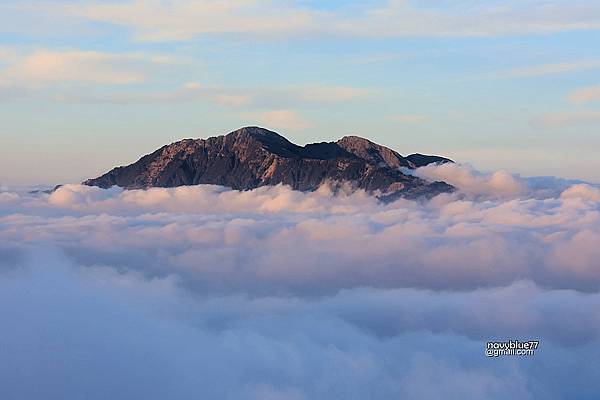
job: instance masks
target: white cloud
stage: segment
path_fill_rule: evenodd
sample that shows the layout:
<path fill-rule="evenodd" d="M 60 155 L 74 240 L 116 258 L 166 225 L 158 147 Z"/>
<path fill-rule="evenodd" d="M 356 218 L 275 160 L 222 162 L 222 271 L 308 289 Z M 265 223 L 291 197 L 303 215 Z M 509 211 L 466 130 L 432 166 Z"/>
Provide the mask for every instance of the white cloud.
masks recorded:
<path fill-rule="evenodd" d="M 210 185 L 141 191 L 104 190 L 85 186 L 64 186 L 45 199 L 22 199 L 25 209 L 7 220 L 0 219 L 6 225 L 3 240 L 36 240 L 51 235 L 58 244 L 79 254 L 84 262 L 130 265 L 133 270 L 179 273 L 191 287 L 208 289 L 244 288 L 249 291 L 279 290 L 297 292 L 329 292 L 354 286 L 389 287 L 416 287 L 459 289 L 508 284 L 519 279 L 529 279 L 543 285 L 584 290 L 600 287 L 600 280 L 594 276 L 591 261 L 595 256 L 595 246 L 586 246 L 586 239 L 595 240 L 599 218 L 594 201 L 583 201 L 570 189 L 560 198 L 564 185 L 553 181 L 544 181 L 550 187 L 529 187 L 529 181 L 503 172 L 483 174 L 464 167 L 444 165 L 419 169 L 416 174 L 429 179 L 444 179 L 461 189 L 456 194 L 439 196 L 425 205 L 404 200 L 384 206 L 363 192 L 333 196 L 327 186 L 314 193 L 297 192 L 282 186 L 239 192 Z M 577 246 L 579 265 L 548 256 L 557 246 Z M 57 215 L 41 223 L 46 228 L 31 227 L 25 215 L 39 212 Z M 18 207 L 12 195 L 6 207 Z M 76 232 L 88 232 L 75 238 Z M 325 268 L 320 260 L 329 260 Z"/>
<path fill-rule="evenodd" d="M 278 4 L 272 1 L 256 0 L 237 0 L 225 2 L 215 1 L 187 1 L 173 0 L 165 2 L 155 0 L 147 1 L 136 0 L 121 4 L 104 4 L 100 3 L 66 7 L 65 11 L 69 14 L 91 20 L 108 22 L 133 28 L 139 40 L 183 40 L 206 34 L 224 34 L 228 33 L 262 35 L 285 34 L 308 29 L 314 22 L 316 14 L 308 10 Z"/>
<path fill-rule="evenodd" d="M 600 388 L 594 377 L 600 373 L 600 365 L 591 361 L 600 357 L 599 278 L 596 269 L 600 239 L 599 188 L 549 179 L 535 181 L 501 172 L 483 174 L 468 167 L 444 165 L 417 170 L 420 175 L 452 181 L 461 191 L 422 203 L 404 200 L 384 205 L 362 192 L 342 192 L 335 196 L 326 186 L 311 194 L 294 191 L 281 185 L 240 192 L 210 185 L 126 191 L 68 184 L 49 195 L 2 189 L 0 196 L 0 352 L 0 388 L 14 398 L 165 398 L 180 399 L 193 397 L 235 399 L 438 398 L 440 390 L 449 398 L 594 398 Z M 541 340 L 538 352 L 530 359 L 486 359 L 483 353 L 486 340 Z"/>
<path fill-rule="evenodd" d="M 210 0 L 186 1 L 179 0 L 161 1 L 136 1 L 117 4 L 96 3 L 77 5 L 63 5 L 60 12 L 76 17 L 111 23 L 131 28 L 139 40 L 186 40 L 205 35 L 230 34 L 246 37 L 273 39 L 288 35 L 338 35 L 372 37 L 425 36 L 497 36 L 550 33 L 577 30 L 595 30 L 600 28 L 600 8 L 593 2 L 581 1 L 574 4 L 548 3 L 539 1 L 506 3 L 502 5 L 458 2 L 445 2 L 441 5 L 418 4 L 403 0 L 391 0 L 374 5 L 355 8 L 350 12 L 341 9 L 319 10 L 292 3 L 282 4 L 267 0 L 237 0 L 224 3 Z"/>
<path fill-rule="evenodd" d="M 564 62 L 556 63 L 552 63 L 522 67 L 499 71 L 494 72 L 480 76 L 483 78 L 500 79 L 521 78 L 555 75 L 600 68 L 600 60 L 582 60 L 578 61 Z"/>
<path fill-rule="evenodd" d="M 373 89 L 338 85 L 316 84 L 264 87 L 230 87 L 199 82 L 188 82 L 170 90 L 143 90 L 132 84 L 151 81 L 162 68 L 181 65 L 190 61 L 176 61 L 169 56 L 138 53 L 123 54 L 76 50 L 66 50 L 60 51 L 43 49 L 25 53 L 9 48 L 0 48 L 0 56 L 6 54 L 4 65 L 0 65 L 0 100 L 42 93 L 40 89 L 49 87 L 52 100 L 73 103 L 97 103 L 130 104 L 186 102 L 202 101 L 234 108 L 281 110 L 300 107 L 313 107 L 319 105 L 352 101 L 367 97 L 375 93 Z M 309 125 L 297 115 L 293 116 L 291 111 L 277 111 L 270 114 L 257 114 L 264 120 L 282 121 L 286 118 L 294 123 L 294 127 Z M 80 84 L 85 84 L 85 90 L 81 90 Z M 117 89 L 115 85 L 124 86 Z"/>
<path fill-rule="evenodd" d="M 24 55 L 5 68 L 0 71 L 0 80 L 9 83 L 25 86 L 36 86 L 64 82 L 76 82 L 106 84 L 126 84 L 144 81 L 146 77 L 144 67 L 150 65 L 163 64 L 169 61 L 162 57 L 106 53 L 90 51 L 69 50 L 65 51 L 39 50 L 32 53 Z"/>
<path fill-rule="evenodd" d="M 4 328 L 0 333 L 3 342 L 0 381 L 5 392 L 20 398 L 57 398 L 127 399 L 134 393 L 146 399 L 183 399 L 191 397 L 235 399 L 345 399 L 355 397 L 377 399 L 414 397 L 434 400 L 442 389 L 445 396 L 466 399 L 490 398 L 544 398 L 548 389 L 558 398 L 575 392 L 565 382 L 581 379 L 588 383 L 577 387 L 577 395 L 598 390 L 593 378 L 599 367 L 584 360 L 598 357 L 596 312 L 598 296 L 564 292 L 549 292 L 524 283 L 503 288 L 463 293 L 421 291 L 412 289 L 392 291 L 365 289 L 349 290 L 325 298 L 249 297 L 234 295 L 214 297 L 192 296 L 176 286 L 177 280 L 166 278 L 148 280 L 134 273 L 120 273 L 105 267 L 83 267 L 54 252 L 28 248 L 29 254 L 18 261 L 20 267 L 0 277 L 0 309 Z M 542 340 L 536 357 L 544 359 L 543 365 L 524 362 L 510 363 L 487 359 L 482 355 L 487 334 L 495 338 L 511 335 Z M 571 329 L 573 321 L 586 331 Z M 436 380 L 436 390 L 431 390 L 431 379 Z M 544 318 L 553 309 L 552 318 Z"/>
<path fill-rule="evenodd" d="M 569 187 L 568 189 L 561 193 L 561 198 L 566 199 L 571 199 L 576 198 L 583 199 L 595 202 L 600 202 L 600 191 L 598 188 L 591 186 L 587 184 L 579 184 Z"/>
<path fill-rule="evenodd" d="M 91 102 L 125 104 L 175 102 L 205 101 L 233 107 L 266 108 L 293 106 L 311 106 L 356 100 L 374 94 L 373 90 L 355 87 L 330 85 L 284 86 L 280 87 L 240 88 L 206 84 L 195 82 L 189 82 L 173 90 L 149 92 L 117 92 L 113 91 L 104 94 L 68 92 L 61 94 L 60 100 L 71 102 Z"/>
<path fill-rule="evenodd" d="M 532 126 L 539 128 L 556 128 L 591 125 L 598 124 L 600 123 L 600 111 L 580 110 L 582 111 L 572 111 L 556 112 L 543 114 L 532 119 L 531 122 Z"/>
<path fill-rule="evenodd" d="M 423 115 L 417 114 L 396 114 L 398 115 L 393 115 L 387 116 L 387 119 L 391 121 L 403 123 L 421 123 L 426 121 L 427 117 Z"/>
<path fill-rule="evenodd" d="M 448 163 L 439 165 L 433 164 L 420 168 L 413 172 L 409 171 L 415 175 L 430 181 L 444 181 L 456 187 L 460 188 L 461 192 L 473 196 L 479 197 L 483 196 L 487 198 L 516 198 L 531 194 L 527 187 L 526 182 L 522 179 L 505 171 L 497 171 L 487 174 L 479 172 L 469 165 L 462 165 L 454 163 Z"/>
<path fill-rule="evenodd" d="M 374 90 L 362 88 L 345 86 L 321 85 L 314 85 L 303 88 L 297 88 L 294 95 L 300 99 L 305 101 L 314 103 L 331 102 L 339 102 L 350 101 L 359 98 L 365 97 L 374 94 Z"/>
<path fill-rule="evenodd" d="M 595 86 L 591 86 L 578 89 L 572 92 L 568 95 L 568 99 L 572 102 L 577 104 L 581 104 L 593 101 L 600 99 L 600 84 Z"/>
<path fill-rule="evenodd" d="M 291 131 L 308 129 L 313 126 L 312 122 L 297 112 L 292 110 L 275 110 L 271 111 L 267 111 L 254 114 L 244 114 L 244 118 L 256 121 L 257 125 L 268 126 L 278 129 L 293 130 Z"/>
<path fill-rule="evenodd" d="M 252 93 L 236 89 L 231 89 L 223 87 L 195 82 L 189 82 L 172 90 L 158 91 L 116 91 L 112 90 L 106 93 L 63 91 L 57 96 L 57 100 L 68 102 L 102 103 L 123 104 L 166 103 L 180 102 L 187 102 L 204 101 L 222 105 L 238 107 L 251 104 L 255 101 Z"/>

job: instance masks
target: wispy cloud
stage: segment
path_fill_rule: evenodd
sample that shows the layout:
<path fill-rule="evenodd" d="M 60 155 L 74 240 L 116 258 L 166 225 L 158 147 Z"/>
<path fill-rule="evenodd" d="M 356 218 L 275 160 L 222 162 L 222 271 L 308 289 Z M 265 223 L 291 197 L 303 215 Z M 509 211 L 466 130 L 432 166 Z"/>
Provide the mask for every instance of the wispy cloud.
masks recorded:
<path fill-rule="evenodd" d="M 524 4 L 520 2 L 509 2 L 503 5 L 475 3 L 471 5 L 464 2 L 447 2 L 443 5 L 420 5 L 404 0 L 389 0 L 378 5 L 355 8 L 351 13 L 338 8 L 325 11 L 291 3 L 282 4 L 269 0 L 239 0 L 223 2 L 201 0 L 191 1 L 174 0 L 168 1 L 151 0 L 147 1 L 135 0 L 123 3 L 64 4 L 58 7 L 46 8 L 47 12 L 60 12 L 77 18 L 110 23 L 130 28 L 137 40 L 156 41 L 187 40 L 206 35 L 232 34 L 237 36 L 271 39 L 287 36 L 299 36 L 332 34 L 342 36 L 381 37 L 424 36 L 482 37 L 550 33 L 577 30 L 600 30 L 600 6 L 594 2 L 584 1 L 569 3 L 535 1 Z"/>
<path fill-rule="evenodd" d="M 229 87 L 216 84 L 190 82 L 168 89 L 158 89 L 151 86 L 166 68 L 176 68 L 195 61 L 158 54 L 138 53 L 114 53 L 93 51 L 40 49 L 24 52 L 17 49 L 0 47 L 0 100 L 40 93 L 40 89 L 51 87 L 51 99 L 65 102 L 86 103 L 139 104 L 150 103 L 203 101 L 232 107 L 273 108 L 283 109 L 292 107 L 328 104 L 357 100 L 375 94 L 376 90 L 350 86 L 322 84 L 312 84 L 266 87 Z M 116 90 L 111 86 L 123 86 Z M 129 85 L 143 83 L 145 85 Z"/>
<path fill-rule="evenodd" d="M 312 102 L 337 102 L 348 101 L 374 94 L 375 90 L 363 88 L 346 86 L 318 85 L 309 85 L 296 91 L 296 96 L 300 99 Z"/>
<path fill-rule="evenodd" d="M 427 116 L 420 114 L 397 114 L 395 115 L 390 115 L 386 117 L 388 120 L 401 123 L 412 123 L 417 124 L 425 122 L 427 120 Z"/>
<path fill-rule="evenodd" d="M 575 4 L 548 3 L 543 1 L 521 2 L 506 2 L 501 5 L 496 3 L 466 2 L 444 2 L 442 6 L 428 5 L 415 6 L 415 3 L 405 0 L 389 0 L 383 5 L 365 10 L 363 15 L 350 19 L 338 18 L 335 29 L 341 33 L 371 37 L 420 36 L 481 37 L 507 36 L 529 34 L 543 34 L 573 30 L 600 29 L 600 6 L 592 2 L 582 1 Z"/>
<path fill-rule="evenodd" d="M 125 105 L 130 104 L 141 104 L 187 102 L 204 101 L 222 105 L 237 106 L 247 105 L 253 102 L 253 96 L 240 90 L 230 89 L 223 87 L 195 82 L 190 82 L 170 90 L 154 91 L 150 90 L 134 91 L 112 91 L 108 92 L 80 91 L 64 91 L 54 96 L 56 100 L 67 102 L 84 103 L 102 103 L 121 104 Z"/>
<path fill-rule="evenodd" d="M 165 1 L 151 0 L 145 1 L 135 0 L 130 2 L 109 4 L 101 3 L 65 6 L 64 11 L 71 15 L 97 21 L 107 22 L 132 28 L 138 39 L 151 41 L 174 40 L 184 40 L 207 34 L 230 34 L 277 35 L 308 31 L 313 27 L 319 14 L 309 9 L 300 8 L 289 5 L 281 5 L 268 0 L 198 1 L 183 1 L 179 0 Z"/>
<path fill-rule="evenodd" d="M 172 90 L 156 91 L 139 91 L 133 92 L 113 91 L 109 93 L 77 92 L 63 92 L 56 99 L 68 102 L 81 102 L 127 104 L 174 102 L 185 102 L 202 101 L 234 107 L 261 108 L 302 107 L 351 101 L 360 99 L 369 96 L 376 92 L 374 90 L 356 87 L 329 85 L 313 85 L 280 87 L 240 88 L 189 82 Z"/>
<path fill-rule="evenodd" d="M 568 100 L 574 103 L 580 104 L 589 102 L 597 100 L 600 100 L 600 85 L 593 85 L 595 86 L 590 86 L 577 89 L 572 92 L 567 96 Z"/>
<path fill-rule="evenodd" d="M 600 68 L 600 60 L 582 60 L 579 61 L 552 63 L 521 67 L 498 71 L 480 75 L 479 78 L 486 79 L 500 79 L 523 78 L 544 76 L 564 74 Z"/>
<path fill-rule="evenodd" d="M 532 126 L 539 128 L 556 128 L 578 126 L 596 124 L 600 124 L 600 111 L 593 111 L 584 110 L 580 111 L 573 111 L 561 112 L 547 113 L 533 118 L 531 121 Z"/>
<path fill-rule="evenodd" d="M 297 131 L 307 129 L 313 126 L 313 123 L 297 112 L 292 110 L 275 110 L 271 111 L 267 111 L 258 113 L 246 113 L 242 116 L 247 120 L 255 120 L 258 125 L 266 126 L 278 129 Z"/>
<path fill-rule="evenodd" d="M 60 51 L 50 50 L 39 50 L 19 56 L 13 54 L 7 65 L 0 72 L 0 83 L 16 87 L 38 87 L 51 84 L 68 82 L 119 85 L 142 82 L 146 79 L 148 68 L 164 64 L 169 62 L 169 58 L 165 57 L 136 54 L 121 54 L 91 51 L 71 50 Z"/>

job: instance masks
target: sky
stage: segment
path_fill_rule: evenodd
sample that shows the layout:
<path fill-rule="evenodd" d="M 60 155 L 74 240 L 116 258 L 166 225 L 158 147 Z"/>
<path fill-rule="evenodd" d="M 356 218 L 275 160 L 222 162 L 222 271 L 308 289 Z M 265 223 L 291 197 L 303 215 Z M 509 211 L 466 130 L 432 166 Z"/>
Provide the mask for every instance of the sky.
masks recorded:
<path fill-rule="evenodd" d="M 597 1 L 485 1 L 458 0 L 410 1 L 297 1 L 279 2 L 263 0 L 203 1 L 29 1 L 0 2 L 0 185 L 20 185 L 75 183 L 131 162 L 165 144 L 185 138 L 207 137 L 227 133 L 245 125 L 258 125 L 275 130 L 297 144 L 335 140 L 347 134 L 361 135 L 405 154 L 418 152 L 442 155 L 485 171 L 501 169 L 526 176 L 555 176 L 600 182 L 600 160 L 596 155 L 600 140 L 600 8 Z"/>
<path fill-rule="evenodd" d="M 600 247 L 600 135 L 600 4 L 596 1 L 488 1 L 456 0 L 276 1 L 260 0 L 196 1 L 163 0 L 105 1 L 29 1 L 0 1 L 0 361 L 1 399 L 231 399 L 240 400 L 377 399 L 596 399 L 600 390 Z M 344 184 L 304 193 L 279 184 L 241 192 L 213 184 L 141 190 L 105 189 L 77 184 L 177 140 L 225 134 L 248 124 L 273 129 L 298 144 L 335 140 L 347 134 L 361 135 L 405 154 L 416 152 L 442 155 L 458 161 L 404 172 L 432 181 L 445 181 L 457 189 L 431 198 L 383 203 L 367 193 Z M 487 341 L 540 341 L 534 356 L 485 356 Z M 32 185 L 59 185 L 54 191 L 31 191 Z"/>

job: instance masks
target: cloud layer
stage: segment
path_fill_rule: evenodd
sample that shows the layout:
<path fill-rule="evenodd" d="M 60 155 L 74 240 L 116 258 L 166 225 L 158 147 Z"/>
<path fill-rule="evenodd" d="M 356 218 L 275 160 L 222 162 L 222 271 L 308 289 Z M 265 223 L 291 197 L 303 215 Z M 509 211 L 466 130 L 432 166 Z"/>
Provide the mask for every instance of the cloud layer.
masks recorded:
<path fill-rule="evenodd" d="M 338 8 L 322 10 L 292 2 L 284 5 L 268 0 L 241 0 L 224 3 L 212 1 L 187 1 L 174 0 L 166 2 L 154 1 L 131 1 L 121 4 L 106 4 L 94 3 L 85 5 L 64 7 L 62 12 L 77 17 L 120 25 L 132 29 L 138 39 L 147 41 L 186 40 L 206 35 L 224 34 L 260 37 L 270 39 L 285 36 L 329 35 L 362 37 L 441 36 L 498 36 L 528 34 L 541 34 L 577 30 L 591 30 L 599 28 L 600 8 L 586 1 L 580 1 L 567 7 L 559 3 L 531 1 L 524 5 L 518 2 L 505 2 L 500 5 L 490 2 L 486 5 L 472 4 L 461 2 L 444 2 L 440 5 L 425 5 L 403 0 L 393 0 L 360 6 L 350 6 L 348 11 Z"/>
<path fill-rule="evenodd" d="M 600 388 L 593 378 L 600 372 L 598 345 L 600 340 L 599 297 L 600 190 L 593 185 L 548 178 L 524 178 L 503 172 L 481 173 L 467 166 L 449 165 L 417 169 L 418 176 L 449 181 L 461 190 L 456 194 L 439 196 L 428 202 L 399 201 L 385 206 L 362 192 L 333 194 L 326 186 L 310 194 L 279 186 L 240 192 L 209 185 L 140 191 L 105 190 L 69 184 L 48 195 L 6 190 L 0 192 L 0 313 L 2 317 L 0 386 L 6 398 L 133 398 L 325 399 L 340 398 L 439 398 L 441 393 L 450 398 L 593 398 Z M 486 340 L 540 339 L 540 348 L 534 357 L 487 359 L 483 353 Z"/>
<path fill-rule="evenodd" d="M 239 0 L 224 2 L 209 0 L 159 0 L 111 2 L 85 1 L 79 2 L 66 0 L 57 3 L 39 2 L 32 4 L 8 4 L 2 7 L 6 14 L 14 15 L 29 14 L 40 26 L 32 27 L 37 30 L 64 31 L 64 27 L 84 22 L 100 22 L 128 28 L 139 41 L 184 41 L 212 35 L 221 35 L 268 40 L 284 38 L 332 35 L 350 37 L 488 37 L 537 34 L 599 29 L 600 8 L 593 1 L 581 0 L 568 3 L 532 0 L 525 3 L 514 1 L 490 1 L 483 4 L 479 2 L 449 1 L 428 3 L 400 0 L 344 3 L 344 7 L 325 7 L 309 2 L 288 2 L 284 4 L 270 0 Z M 7 18 L 5 31 L 20 32 L 25 29 Z"/>

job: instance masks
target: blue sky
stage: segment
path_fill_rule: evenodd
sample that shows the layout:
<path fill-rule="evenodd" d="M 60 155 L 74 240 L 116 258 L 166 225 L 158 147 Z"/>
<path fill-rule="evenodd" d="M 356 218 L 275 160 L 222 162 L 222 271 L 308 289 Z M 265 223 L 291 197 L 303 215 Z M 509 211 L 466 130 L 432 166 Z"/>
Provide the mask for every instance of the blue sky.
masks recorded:
<path fill-rule="evenodd" d="M 600 181 L 600 159 L 595 156 L 600 145 L 600 4 L 594 1 L 309 1 L 279 2 L 258 0 L 208 1 L 4 1 L 0 5 L 0 184 L 49 184 L 80 181 L 136 159 L 162 145 L 187 137 L 205 137 L 226 133 L 246 124 L 270 127 L 297 143 L 337 139 L 346 134 L 358 134 L 407 154 L 415 151 L 444 155 L 484 170 L 504 169 L 526 175 L 551 175 Z"/>

